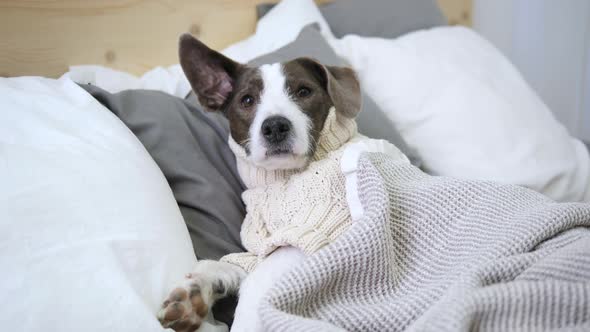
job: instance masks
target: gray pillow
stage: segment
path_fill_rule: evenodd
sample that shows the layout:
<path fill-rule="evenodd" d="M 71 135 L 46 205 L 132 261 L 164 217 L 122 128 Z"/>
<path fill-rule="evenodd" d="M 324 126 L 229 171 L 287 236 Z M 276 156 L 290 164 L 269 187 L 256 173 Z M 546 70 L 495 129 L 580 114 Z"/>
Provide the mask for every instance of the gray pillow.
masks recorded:
<path fill-rule="evenodd" d="M 296 40 L 289 44 L 271 53 L 259 57 L 249 62 L 250 65 L 258 66 L 265 64 L 287 61 L 299 57 L 305 56 L 314 58 L 323 64 L 340 66 L 345 65 L 344 61 L 338 57 L 320 33 L 317 24 L 312 24 L 303 28 Z M 421 164 L 421 160 L 417 154 L 409 148 L 393 124 L 369 96 L 363 93 L 363 101 L 362 110 L 357 117 L 357 121 L 359 132 L 372 138 L 383 139 L 388 141 L 397 146 L 400 150 L 406 154 L 412 163 L 419 167 Z"/>
<path fill-rule="evenodd" d="M 322 5 L 319 8 L 335 36 L 339 38 L 349 34 L 354 34 L 362 36 L 388 38 L 394 38 L 409 32 L 448 24 L 435 1 L 436 0 L 367 0 L 363 1 L 355 0 L 337 0 L 330 3 Z M 259 19 L 265 15 L 276 4 L 259 4 L 257 8 L 257 14 Z"/>
<path fill-rule="evenodd" d="M 240 179 L 236 169 L 235 158 L 227 144 L 229 129 L 227 121 L 221 115 L 203 112 L 194 104 L 162 92 L 141 90 L 130 90 L 112 94 L 92 85 L 81 85 L 84 89 L 121 119 L 138 138 L 163 172 L 171 188 L 188 228 L 196 256 L 200 259 L 217 259 L 227 254 L 244 251 L 239 234 L 245 214 L 245 208 L 241 199 L 241 194 L 245 188 Z"/>

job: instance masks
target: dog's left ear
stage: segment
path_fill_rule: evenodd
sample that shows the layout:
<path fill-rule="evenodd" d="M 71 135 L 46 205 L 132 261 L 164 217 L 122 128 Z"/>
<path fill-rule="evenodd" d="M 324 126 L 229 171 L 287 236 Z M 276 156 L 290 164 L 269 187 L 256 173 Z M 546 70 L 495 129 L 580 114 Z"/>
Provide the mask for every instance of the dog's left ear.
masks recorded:
<path fill-rule="evenodd" d="M 310 58 L 299 58 L 298 61 L 305 67 L 317 73 L 331 99 L 336 111 L 349 118 L 355 118 L 360 111 L 361 107 L 362 97 L 359 81 L 354 70 L 348 67 L 330 66 L 326 66 L 321 64 L 315 60 Z"/>
<path fill-rule="evenodd" d="M 180 63 L 183 70 L 194 91 L 197 95 L 200 103 L 206 111 L 219 111 L 223 109 L 235 87 L 235 81 L 240 71 L 244 66 L 234 61 L 211 49 L 197 39 L 188 34 L 184 34 L 180 37 L 179 44 L 179 53 Z"/>

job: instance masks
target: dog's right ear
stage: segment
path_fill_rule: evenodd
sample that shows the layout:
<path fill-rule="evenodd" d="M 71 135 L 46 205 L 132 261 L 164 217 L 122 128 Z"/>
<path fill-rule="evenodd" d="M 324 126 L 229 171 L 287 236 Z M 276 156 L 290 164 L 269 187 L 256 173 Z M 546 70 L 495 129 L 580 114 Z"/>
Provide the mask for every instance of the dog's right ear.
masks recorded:
<path fill-rule="evenodd" d="M 302 57 L 294 60 L 298 62 L 305 67 L 311 70 L 319 76 L 337 112 L 349 118 L 355 118 L 361 109 L 362 99 L 360 84 L 355 72 L 351 68 L 334 66 L 325 66 L 311 58 Z"/>
<path fill-rule="evenodd" d="M 180 64 L 187 78 L 198 97 L 200 103 L 203 108 L 208 111 L 217 111 L 221 110 L 228 99 L 234 88 L 236 78 L 243 66 L 215 51 L 209 48 L 204 44 L 189 34 L 184 34 L 180 37 L 179 44 L 179 52 Z"/>

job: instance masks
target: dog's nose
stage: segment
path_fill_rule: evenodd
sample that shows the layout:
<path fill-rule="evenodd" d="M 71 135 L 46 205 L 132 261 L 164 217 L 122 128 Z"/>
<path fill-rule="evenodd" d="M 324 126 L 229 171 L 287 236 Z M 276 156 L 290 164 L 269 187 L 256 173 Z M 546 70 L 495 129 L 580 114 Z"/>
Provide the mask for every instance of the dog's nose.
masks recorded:
<path fill-rule="evenodd" d="M 291 122 L 284 117 L 280 116 L 273 116 L 263 121 L 261 129 L 263 135 L 268 142 L 273 144 L 282 142 L 287 138 L 291 129 Z"/>

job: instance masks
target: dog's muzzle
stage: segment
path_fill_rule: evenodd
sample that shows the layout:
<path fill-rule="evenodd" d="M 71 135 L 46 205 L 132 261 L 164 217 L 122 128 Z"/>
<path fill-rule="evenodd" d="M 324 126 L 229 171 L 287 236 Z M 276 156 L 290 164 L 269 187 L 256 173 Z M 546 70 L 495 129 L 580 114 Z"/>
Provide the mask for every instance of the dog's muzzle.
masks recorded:
<path fill-rule="evenodd" d="M 270 147 L 281 145 L 285 142 L 290 135 L 291 134 L 292 126 L 291 122 L 286 118 L 281 116 L 274 116 L 268 118 L 264 120 L 261 127 L 262 135 Z"/>

